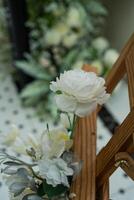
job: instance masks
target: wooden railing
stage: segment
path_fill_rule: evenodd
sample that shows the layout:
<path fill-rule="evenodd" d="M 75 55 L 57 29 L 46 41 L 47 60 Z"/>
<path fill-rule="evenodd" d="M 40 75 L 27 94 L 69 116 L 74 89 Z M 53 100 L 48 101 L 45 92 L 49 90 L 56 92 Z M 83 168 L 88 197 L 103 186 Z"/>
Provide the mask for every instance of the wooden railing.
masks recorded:
<path fill-rule="evenodd" d="M 76 200 L 109 200 L 109 179 L 113 172 L 120 166 L 133 180 L 134 178 L 134 161 L 132 155 L 134 152 L 134 90 L 134 35 L 132 35 L 128 42 L 122 51 L 120 56 L 109 74 L 106 79 L 107 92 L 112 93 L 119 81 L 123 78 L 125 74 L 127 75 L 130 107 L 130 111 L 129 113 L 119 127 L 117 127 L 114 134 L 106 146 L 96 156 L 96 119 L 97 113 L 101 108 L 99 107 L 97 111 L 93 112 L 90 116 L 83 119 L 79 118 L 77 122 L 76 131 L 75 129 L 74 149 L 75 153 L 84 161 L 82 172 L 72 184 L 71 192 L 74 192 L 76 195 Z M 88 65 L 84 66 L 84 70 L 88 70 Z M 93 70 L 90 68 L 89 66 L 89 70 Z"/>

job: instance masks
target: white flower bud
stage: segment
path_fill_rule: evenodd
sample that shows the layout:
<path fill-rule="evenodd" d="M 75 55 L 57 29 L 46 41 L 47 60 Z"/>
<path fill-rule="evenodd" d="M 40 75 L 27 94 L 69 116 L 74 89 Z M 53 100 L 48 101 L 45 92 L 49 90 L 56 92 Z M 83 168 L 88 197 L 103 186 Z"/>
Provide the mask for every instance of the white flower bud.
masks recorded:
<path fill-rule="evenodd" d="M 109 46 L 109 42 L 104 38 L 103 37 L 99 37 L 95 39 L 94 39 L 92 43 L 92 45 L 99 53 L 103 53 Z"/>
<path fill-rule="evenodd" d="M 104 53 L 104 57 L 103 60 L 105 65 L 109 67 L 112 67 L 113 65 L 116 61 L 119 56 L 119 54 L 116 50 L 112 49 L 108 49 L 110 50 L 107 50 L 105 54 Z"/>

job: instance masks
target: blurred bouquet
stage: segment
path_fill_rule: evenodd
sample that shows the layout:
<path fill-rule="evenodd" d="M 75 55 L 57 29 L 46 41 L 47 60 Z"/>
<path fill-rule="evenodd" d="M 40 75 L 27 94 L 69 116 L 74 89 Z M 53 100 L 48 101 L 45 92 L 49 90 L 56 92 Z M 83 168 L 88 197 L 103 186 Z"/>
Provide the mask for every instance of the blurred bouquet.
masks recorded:
<path fill-rule="evenodd" d="M 16 128 L 7 136 L 3 135 L 0 140 L 3 145 L 10 149 L 10 153 L 1 151 L 0 156 L 0 162 L 2 166 L 1 170 L 7 183 L 12 200 L 27 200 L 32 199 L 41 200 L 45 199 L 58 200 L 67 200 L 75 197 L 75 193 L 70 193 L 70 189 L 71 183 L 79 173 L 82 167 L 82 161 L 78 159 L 72 150 L 72 148 L 75 130 L 75 126 L 77 117 L 84 117 L 90 115 L 96 108 L 98 104 L 103 105 L 109 96 L 106 92 L 105 81 L 102 77 L 97 77 L 95 73 L 91 72 L 85 72 L 81 70 L 72 70 L 62 73 L 56 81 L 51 82 L 50 89 L 54 92 L 56 104 L 62 116 L 62 123 L 65 118 L 69 126 L 63 125 L 58 128 L 49 129 L 48 124 L 46 130 L 42 134 L 34 135 L 29 134 L 24 137 Z M 24 156 L 19 158 L 18 157 L 10 154 L 13 152 Z"/>
<path fill-rule="evenodd" d="M 23 88 L 21 94 L 22 99 L 25 105 L 29 106 L 33 106 L 38 108 L 38 113 L 47 113 L 51 114 L 56 117 L 55 113 L 55 107 L 51 103 L 53 100 L 52 96 L 49 91 L 49 81 L 54 80 L 58 73 L 73 68 L 80 68 L 85 63 L 89 63 L 96 67 L 100 75 L 105 75 L 109 69 L 113 64 L 117 58 L 118 54 L 115 50 L 111 49 L 109 44 L 107 40 L 102 37 L 97 37 L 100 35 L 103 24 L 107 15 L 107 11 L 106 9 L 99 0 L 84 1 L 80 0 L 70 1 L 71 0 L 59 1 L 33 1 L 27 0 L 29 13 L 29 18 L 27 25 L 30 29 L 30 38 L 31 54 L 26 56 L 26 61 L 20 61 L 16 63 L 17 67 L 22 70 L 33 78 L 34 80 Z"/>

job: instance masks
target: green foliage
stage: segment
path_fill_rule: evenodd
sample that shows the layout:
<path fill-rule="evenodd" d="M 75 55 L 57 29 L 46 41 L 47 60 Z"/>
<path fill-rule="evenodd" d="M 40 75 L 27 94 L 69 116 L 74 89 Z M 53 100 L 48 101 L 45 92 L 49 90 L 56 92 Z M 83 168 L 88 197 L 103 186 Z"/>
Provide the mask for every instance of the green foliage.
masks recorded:
<path fill-rule="evenodd" d="M 100 35 L 108 13 L 106 9 L 100 0 L 66 0 L 62 1 L 56 0 L 57 1 L 49 0 L 27 0 L 29 18 L 26 24 L 30 29 L 30 44 L 31 54 L 26 56 L 26 60 L 16 62 L 17 68 L 21 70 L 35 79 L 34 81 L 25 87 L 22 91 L 21 97 L 23 98 L 25 105 L 35 106 L 39 108 L 39 113 L 43 112 L 53 113 L 51 106 L 48 105 L 47 100 L 50 105 L 48 83 L 52 80 L 54 80 L 59 73 L 72 68 L 76 68 L 85 63 L 91 63 L 95 60 L 100 60 L 103 66 L 103 58 L 104 50 L 101 54 L 92 46 L 92 41 Z M 105 67 L 103 67 L 101 74 L 105 74 Z"/>
<path fill-rule="evenodd" d="M 102 6 L 101 2 L 97 1 L 91 1 L 88 7 L 88 11 L 90 12 L 94 15 L 101 15 L 106 16 L 108 13 L 105 7 L 103 6 Z"/>
<path fill-rule="evenodd" d="M 48 197 L 50 200 L 53 196 L 54 197 L 58 196 L 66 192 L 67 190 L 68 192 L 68 188 L 63 185 L 58 185 L 55 187 L 53 187 L 53 186 L 46 183 L 46 181 L 44 181 L 39 187 L 37 193 L 39 196 L 44 196 L 46 193 Z"/>
<path fill-rule="evenodd" d="M 22 90 L 21 96 L 22 98 L 33 97 L 44 95 L 49 91 L 49 86 L 48 82 L 37 80 L 38 81 L 35 81 L 30 84 L 28 84 L 28 86 Z"/>
<path fill-rule="evenodd" d="M 16 64 L 17 67 L 22 70 L 27 74 L 37 79 L 41 79 L 45 80 L 50 81 L 52 77 L 51 76 L 45 69 L 41 68 L 42 67 L 38 65 L 40 64 L 34 62 L 34 60 L 31 61 L 33 62 L 21 61 L 17 61 Z"/>

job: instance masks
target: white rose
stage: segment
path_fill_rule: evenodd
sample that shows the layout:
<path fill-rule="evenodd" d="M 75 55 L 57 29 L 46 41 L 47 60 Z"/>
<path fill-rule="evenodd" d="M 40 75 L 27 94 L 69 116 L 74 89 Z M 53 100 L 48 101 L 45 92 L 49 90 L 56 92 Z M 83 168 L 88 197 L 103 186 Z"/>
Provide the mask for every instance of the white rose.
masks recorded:
<path fill-rule="evenodd" d="M 116 61 L 119 56 L 119 54 L 116 50 L 112 49 L 110 49 L 105 52 L 103 60 L 105 65 L 109 67 L 112 67 L 113 65 Z"/>
<path fill-rule="evenodd" d="M 92 46 L 100 53 L 104 52 L 109 46 L 109 42 L 104 38 L 103 37 L 99 37 L 95 39 L 94 39 L 92 43 Z"/>
<path fill-rule="evenodd" d="M 103 66 L 100 60 L 95 60 L 90 64 L 93 66 L 97 68 L 97 70 L 98 74 L 102 74 L 103 70 Z"/>
<path fill-rule="evenodd" d="M 89 115 L 92 111 L 96 109 L 97 105 L 98 104 L 102 105 L 106 101 L 109 96 L 110 95 L 106 93 L 105 86 L 105 80 L 102 78 L 97 76 L 95 73 L 91 72 L 86 72 L 82 70 L 69 70 L 71 71 L 66 71 L 62 74 L 60 74 L 60 78 L 56 78 L 56 82 L 51 82 L 50 88 L 54 93 L 55 91 L 55 97 L 57 106 L 61 111 L 70 112 L 75 114 L 78 116 L 83 117 Z"/>

